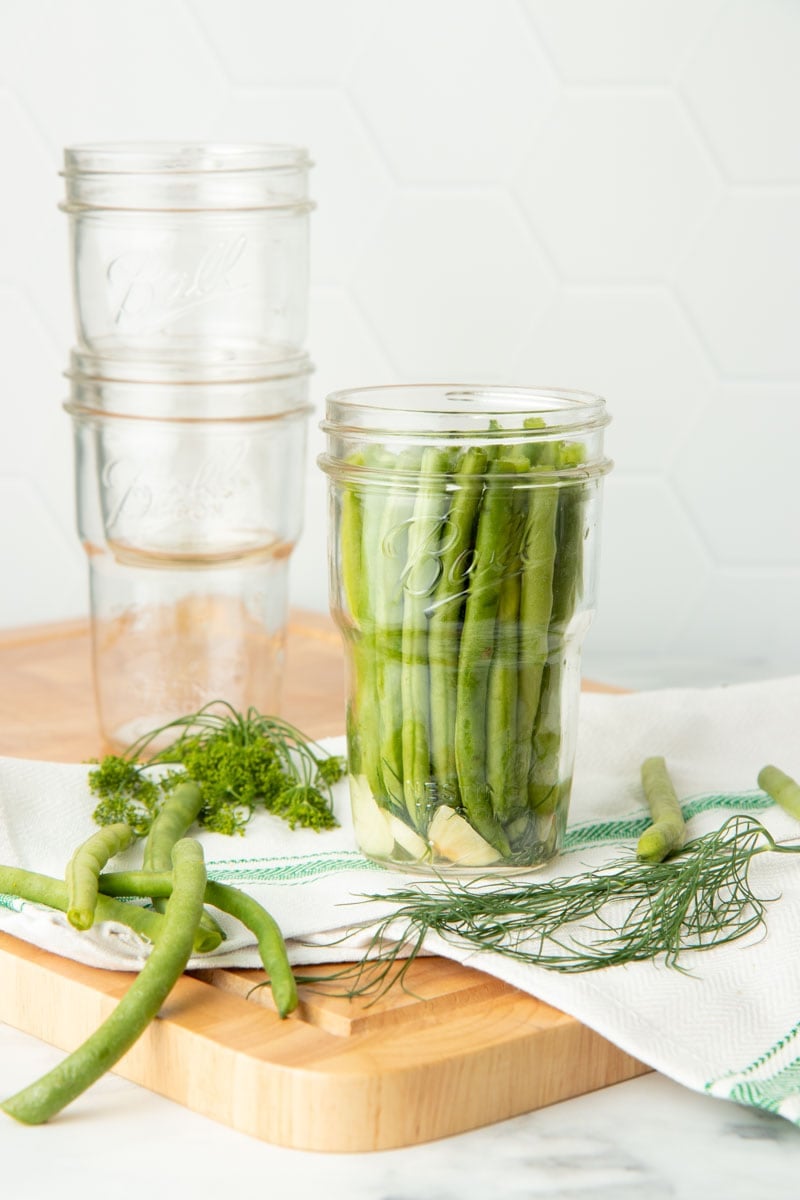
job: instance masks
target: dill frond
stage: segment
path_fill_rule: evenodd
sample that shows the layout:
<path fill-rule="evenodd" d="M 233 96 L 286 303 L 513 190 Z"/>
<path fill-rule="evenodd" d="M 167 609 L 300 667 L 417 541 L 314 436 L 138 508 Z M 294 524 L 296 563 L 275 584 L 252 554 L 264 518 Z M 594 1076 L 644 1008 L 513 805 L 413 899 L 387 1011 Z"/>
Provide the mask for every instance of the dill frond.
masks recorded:
<path fill-rule="evenodd" d="M 324 978 L 345 982 L 347 995 L 381 995 L 402 979 L 431 932 L 466 951 L 489 951 L 520 962 L 563 973 L 581 973 L 638 961 L 659 960 L 669 968 L 685 971 L 685 955 L 729 944 L 765 928 L 766 907 L 778 897 L 757 895 L 748 876 L 753 858 L 765 852 L 800 853 L 800 844 L 777 844 L 763 824 L 747 814 L 729 817 L 720 828 L 693 839 L 669 860 L 645 864 L 634 858 L 620 859 L 594 870 L 541 882 L 522 883 L 486 877 L 466 883 L 440 879 L 424 887 L 414 886 L 362 898 L 394 904 L 394 912 L 377 922 L 364 960 Z"/>

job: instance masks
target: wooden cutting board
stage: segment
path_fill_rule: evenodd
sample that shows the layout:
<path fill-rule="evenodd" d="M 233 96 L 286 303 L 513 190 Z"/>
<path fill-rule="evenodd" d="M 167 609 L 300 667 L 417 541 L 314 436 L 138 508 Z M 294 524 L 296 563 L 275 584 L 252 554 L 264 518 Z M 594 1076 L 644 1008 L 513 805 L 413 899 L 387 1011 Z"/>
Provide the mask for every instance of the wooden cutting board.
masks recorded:
<path fill-rule="evenodd" d="M 283 1146 L 322 1151 L 362 1151 L 415 1144 L 491 1123 L 644 1073 L 649 1069 L 570 1017 L 492 977 L 435 957 L 412 963 L 405 990 L 397 988 L 376 1002 L 325 995 L 324 988 L 302 987 L 299 1010 L 283 1022 L 275 1014 L 268 989 L 251 990 L 264 976 L 258 971 L 212 970 L 183 976 L 150 1028 L 115 1068 L 119 1074 L 243 1132 Z M 0 634 L 0 754 L 65 761 L 81 761 L 101 751 L 91 689 L 88 633 L 83 622 Z M 70 1051 L 106 1017 L 129 984 L 130 974 L 88 968 L 0 933 L 0 1020 Z M 343 672 L 339 638 L 325 617 L 296 613 L 290 628 L 284 715 L 317 738 L 342 730 Z"/>

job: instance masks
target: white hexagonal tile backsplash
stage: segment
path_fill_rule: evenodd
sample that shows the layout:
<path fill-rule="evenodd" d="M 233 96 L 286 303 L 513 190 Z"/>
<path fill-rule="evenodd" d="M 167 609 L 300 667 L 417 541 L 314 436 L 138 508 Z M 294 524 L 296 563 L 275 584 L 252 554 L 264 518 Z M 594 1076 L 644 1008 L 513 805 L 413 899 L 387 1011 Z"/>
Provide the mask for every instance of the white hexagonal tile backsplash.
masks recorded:
<path fill-rule="evenodd" d="M 467 380 L 472 377 L 487 380 L 499 374 L 508 375 L 508 366 L 533 319 L 542 313 L 552 294 L 555 279 L 550 264 L 530 235 L 507 193 L 485 189 L 459 192 L 437 189 L 399 191 L 353 278 L 353 290 L 365 316 L 401 378 Z"/>
<path fill-rule="evenodd" d="M 350 78 L 350 88 L 387 159 L 401 183 L 503 183 L 512 175 L 531 138 L 541 126 L 556 92 L 553 70 L 514 0 L 468 3 L 458 0 L 405 0 L 402 5 L 383 5 L 381 28 L 363 52 Z"/>
<path fill-rule="evenodd" d="M 730 384 L 720 388 L 694 428 L 675 465 L 675 483 L 716 563 L 726 566 L 779 567 L 790 568 L 796 564 L 800 534 L 800 499 L 798 449 L 800 442 L 800 385 Z"/>
<path fill-rule="evenodd" d="M 731 190 L 715 214 L 687 244 L 677 270 L 677 287 L 724 375 L 769 379 L 796 378 L 800 373 L 798 310 L 800 306 L 800 190 Z"/>
<path fill-rule="evenodd" d="M 615 419 L 607 438 L 617 468 L 607 484 L 598 617 L 586 643 L 589 669 L 630 685 L 741 678 L 800 669 L 796 615 L 800 592 L 800 519 L 796 485 L 800 367 L 800 8 L 789 0 L 410 0 L 406 3 L 251 0 L 143 0 L 135 5 L 76 0 L 70 3 L 0 6 L 0 131 L 7 164 L 0 199 L 0 318 L 3 330 L 0 560 L 16 587 L 0 589 L 0 627 L 69 615 L 85 606 L 84 566 L 74 530 L 70 434 L 60 375 L 72 338 L 65 218 L 56 211 L 61 146 L 66 142 L 140 138 L 289 141 L 307 144 L 317 165 L 313 174 L 311 353 L 320 367 L 311 385 L 318 420 L 329 388 L 426 377 L 552 383 L 603 392 Z M 326 606 L 326 485 L 314 462 L 323 440 L 315 428 L 309 439 L 306 528 L 292 563 L 293 602 Z"/>
<path fill-rule="evenodd" d="M 188 0 L 189 6 L 231 85 L 270 86 L 280 85 L 316 87 L 339 83 L 381 19 L 380 6 L 369 0 L 296 0 L 287 5 L 286 0 L 226 0 L 223 5 L 216 0 Z"/>
<path fill-rule="evenodd" d="M 574 281 L 635 282 L 668 278 L 674 257 L 719 194 L 719 177 L 689 120 L 668 92 L 633 89 L 567 91 L 542 133 L 533 143 L 516 184 L 520 201 L 532 225 L 552 253 L 564 277 Z"/>
<path fill-rule="evenodd" d="M 516 378 L 524 381 L 580 388 L 600 393 L 607 399 L 614 419 L 607 435 L 610 452 L 622 469 L 666 469 L 707 403 L 715 376 L 701 343 L 674 296 L 664 287 L 617 287 L 609 286 L 564 287 L 542 320 L 532 328 L 514 364 Z"/>
<path fill-rule="evenodd" d="M 360 113 L 344 91 L 325 88 L 295 90 L 264 88 L 233 89 L 209 127 L 220 141 L 230 139 L 235 128 L 238 138 L 247 141 L 271 141 L 307 146 L 314 160 L 310 188 L 317 207 L 311 222 L 312 280 L 319 283 L 338 284 L 348 279 L 357 260 L 392 196 L 391 178 L 381 155 L 377 152 Z"/>
<path fill-rule="evenodd" d="M 723 0 L 576 0 L 523 0 L 539 34 L 564 80 L 574 84 L 619 83 L 655 84 L 668 83 L 698 38 L 698 34 L 720 10 Z"/>
<path fill-rule="evenodd" d="M 797 75 L 800 58 L 800 5 L 782 0 L 738 0 L 723 7 L 696 46 L 685 68 L 680 86 L 725 171 L 733 181 L 800 181 L 800 139 L 798 135 Z"/>

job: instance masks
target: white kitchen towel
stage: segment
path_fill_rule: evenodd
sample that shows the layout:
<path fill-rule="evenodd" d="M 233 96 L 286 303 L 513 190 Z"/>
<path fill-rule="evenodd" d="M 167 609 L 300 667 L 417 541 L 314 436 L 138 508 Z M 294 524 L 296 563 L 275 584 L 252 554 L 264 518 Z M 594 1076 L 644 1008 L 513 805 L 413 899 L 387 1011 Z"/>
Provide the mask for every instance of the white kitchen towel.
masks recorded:
<path fill-rule="evenodd" d="M 766 908 L 766 930 L 737 942 L 682 957 L 683 973 L 651 960 L 568 976 L 430 936 L 425 947 L 491 973 L 572 1015 L 642 1061 L 691 1088 L 777 1112 L 800 1125 L 800 856 L 762 854 L 753 863 L 750 879 L 759 896 L 778 898 Z M 641 761 L 652 754 L 665 756 L 694 836 L 718 827 L 734 811 L 756 815 L 778 840 L 800 840 L 800 825 L 771 803 L 755 784 L 759 768 L 769 761 L 800 777 L 800 677 L 721 688 L 668 690 L 617 696 L 586 694 L 582 698 L 573 798 L 565 854 L 534 877 L 537 882 L 597 868 L 630 853 L 648 820 L 638 780 Z M 409 883 L 426 887 L 419 877 L 406 877 L 371 864 L 355 848 L 345 784 L 336 787 L 337 830 L 321 833 L 290 829 L 278 819 L 259 813 L 242 839 L 201 833 L 210 877 L 245 888 L 271 911 L 289 940 L 293 962 L 352 959 L 369 943 L 371 922 L 394 911 L 390 900 L 362 900 L 365 894 L 381 896 Z M 2 758 L 0 762 L 0 862 L 61 876 L 71 849 L 93 831 L 86 767 Z M 14 898 L 0 896 L 0 929 L 53 951 L 96 966 L 137 969 L 145 959 L 148 946 L 123 927 L 109 924 L 78 934 L 62 916 Z M 251 938 L 225 918 L 228 939 L 221 951 L 189 965 L 259 965 Z M 139 864 L 135 846 L 113 863 L 121 869 Z M 352 931 L 346 942 L 337 941 L 341 930 Z"/>

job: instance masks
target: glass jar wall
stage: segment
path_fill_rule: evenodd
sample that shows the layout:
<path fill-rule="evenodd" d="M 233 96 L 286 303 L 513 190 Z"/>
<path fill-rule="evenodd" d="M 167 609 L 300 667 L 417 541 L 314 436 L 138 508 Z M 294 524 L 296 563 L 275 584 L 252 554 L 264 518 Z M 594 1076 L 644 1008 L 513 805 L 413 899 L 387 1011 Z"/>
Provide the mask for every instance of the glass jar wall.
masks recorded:
<path fill-rule="evenodd" d="M 551 859 L 560 849 L 567 816 L 574 758 L 581 644 L 593 612 L 601 482 L 611 463 L 603 456 L 604 402 L 590 395 L 546 390 L 432 385 L 354 390 L 329 396 L 325 424 L 329 447 L 320 462 L 331 482 L 331 609 L 345 641 L 348 675 L 348 748 L 352 805 L 357 839 L 364 853 L 391 866 L 442 872 L 530 869 Z"/>

